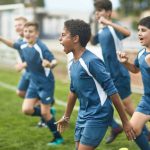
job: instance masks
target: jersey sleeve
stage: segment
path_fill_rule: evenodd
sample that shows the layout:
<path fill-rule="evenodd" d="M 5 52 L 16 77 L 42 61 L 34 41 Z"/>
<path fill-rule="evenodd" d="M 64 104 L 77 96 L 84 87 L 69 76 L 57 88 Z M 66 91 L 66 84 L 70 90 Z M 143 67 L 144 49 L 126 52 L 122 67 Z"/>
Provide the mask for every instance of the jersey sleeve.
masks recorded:
<path fill-rule="evenodd" d="M 71 79 L 70 86 L 70 91 L 74 93 L 75 93 L 75 90 L 73 86 L 72 80 Z"/>
<path fill-rule="evenodd" d="M 44 59 L 46 59 L 50 61 L 50 62 L 55 59 L 53 54 L 52 53 L 45 44 L 42 49 L 43 49 L 43 55 Z"/>
<path fill-rule="evenodd" d="M 138 68 L 139 68 L 139 64 L 138 57 L 136 57 L 136 59 L 134 61 L 134 65 Z"/>
<path fill-rule="evenodd" d="M 118 92 L 117 89 L 116 89 L 112 79 L 111 78 L 109 73 L 107 72 L 104 64 L 103 61 L 97 58 L 93 60 L 92 60 L 89 65 L 89 70 L 90 72 L 93 76 L 98 82 L 106 93 L 107 93 L 108 96 L 110 96 Z"/>
<path fill-rule="evenodd" d="M 99 43 L 98 36 L 98 35 L 97 33 L 94 37 L 93 35 L 93 40 L 92 38 L 93 44 L 95 44 L 95 45 Z"/>
<path fill-rule="evenodd" d="M 21 43 L 17 42 L 14 42 L 13 47 L 15 49 L 19 51 L 20 49 Z"/>
<path fill-rule="evenodd" d="M 115 32 L 118 38 L 121 40 L 126 39 L 124 38 L 128 37 L 119 32 L 115 30 Z"/>

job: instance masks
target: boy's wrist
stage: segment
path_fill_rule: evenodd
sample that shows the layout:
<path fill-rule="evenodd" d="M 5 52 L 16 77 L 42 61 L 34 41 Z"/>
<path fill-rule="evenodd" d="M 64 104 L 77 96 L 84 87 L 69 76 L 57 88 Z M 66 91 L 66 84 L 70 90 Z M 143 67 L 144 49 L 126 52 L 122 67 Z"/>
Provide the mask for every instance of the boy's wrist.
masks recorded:
<path fill-rule="evenodd" d="M 64 121 L 69 122 L 70 121 L 70 117 L 69 117 L 65 115 L 63 115 L 62 118 Z"/>

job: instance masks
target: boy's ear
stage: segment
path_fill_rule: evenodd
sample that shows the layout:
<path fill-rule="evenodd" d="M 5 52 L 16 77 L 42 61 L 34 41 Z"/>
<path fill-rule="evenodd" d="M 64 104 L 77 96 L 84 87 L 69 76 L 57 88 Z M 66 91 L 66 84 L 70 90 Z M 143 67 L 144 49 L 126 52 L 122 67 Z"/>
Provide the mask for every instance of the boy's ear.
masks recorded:
<path fill-rule="evenodd" d="M 76 34 L 73 38 L 74 43 L 78 43 L 79 41 L 79 36 L 77 35 Z"/>
<path fill-rule="evenodd" d="M 107 17 L 110 18 L 111 18 L 112 12 L 110 9 L 108 12 L 107 10 Z"/>

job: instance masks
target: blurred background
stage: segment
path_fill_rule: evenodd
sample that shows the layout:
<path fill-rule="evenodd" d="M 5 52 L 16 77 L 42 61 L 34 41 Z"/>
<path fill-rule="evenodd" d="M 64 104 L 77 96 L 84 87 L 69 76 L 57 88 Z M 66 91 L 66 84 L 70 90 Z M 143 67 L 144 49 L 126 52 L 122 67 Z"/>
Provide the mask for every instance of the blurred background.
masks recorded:
<path fill-rule="evenodd" d="M 63 24 L 64 20 L 71 18 L 79 18 L 83 19 L 88 22 L 91 14 L 92 14 L 93 10 L 93 0 L 40 0 L 1 0 L 0 3 L 0 34 L 14 39 L 15 33 L 13 29 L 13 21 L 14 17 L 19 16 L 26 16 L 29 20 L 33 20 L 33 19 L 38 21 L 40 25 L 40 37 L 43 38 L 57 38 L 59 34 Z M 139 19 L 139 18 L 145 14 L 150 12 L 148 12 L 150 5 L 150 1 L 148 0 L 133 0 L 135 1 L 127 0 L 111 0 L 113 4 L 114 12 L 114 13 L 113 17 L 117 19 L 128 19 L 129 23 L 131 23 L 132 28 L 136 30 L 136 23 Z"/>
<path fill-rule="evenodd" d="M 40 29 L 40 37 L 48 46 L 51 50 L 58 53 L 62 52 L 62 48 L 58 40 L 64 21 L 71 18 L 76 18 L 83 19 L 91 24 L 92 32 L 95 32 L 96 27 L 93 10 L 94 12 L 93 4 L 94 0 L 36 0 L 0 0 L 0 35 L 7 38 L 15 40 L 17 36 L 14 29 L 14 18 L 20 16 L 24 16 L 30 20 L 35 20 L 39 23 Z M 129 52 L 132 61 L 135 57 L 137 52 L 140 47 L 137 36 L 137 23 L 141 17 L 150 15 L 150 0 L 135 0 L 133 1 L 129 0 L 111 0 L 113 5 L 113 11 L 112 18 L 115 20 L 119 20 L 119 23 L 126 27 L 130 29 L 131 33 L 131 36 L 127 38 L 123 41 L 124 50 Z M 14 51 L 4 45 L 4 44 L 0 43 L 0 65 L 4 65 L 9 66 L 15 64 L 18 58 L 18 54 Z M 142 91 L 142 85 L 141 80 L 140 75 L 131 75 L 132 81 L 132 86 L 135 91 Z M 99 46 L 91 46 L 90 44 L 88 45 L 99 53 L 101 52 Z M 66 61 L 66 58 L 63 58 L 63 61 Z M 58 58 L 60 55 L 56 54 Z"/>
<path fill-rule="evenodd" d="M 69 89 L 69 81 L 67 70 L 67 58 L 63 51 L 63 47 L 59 44 L 58 38 L 61 32 L 65 20 L 72 18 L 84 19 L 86 22 L 90 23 L 93 33 L 97 30 L 94 15 L 93 0 L 0 0 L 0 35 L 8 39 L 15 41 L 17 37 L 14 26 L 14 17 L 24 16 L 29 20 L 34 20 L 38 22 L 40 27 L 40 37 L 53 53 L 58 61 L 57 67 L 53 70 L 56 81 L 55 96 L 56 100 L 57 116 L 56 120 L 61 117 L 64 112 L 64 108 L 66 105 L 66 101 Z M 76 107 L 72 115 L 70 126 L 69 130 L 64 133 L 65 143 L 60 147 L 48 147 L 45 145 L 51 137 L 47 131 L 47 129 L 40 129 L 36 127 L 39 118 L 34 118 L 23 115 L 21 111 L 22 100 L 16 95 L 15 91 L 21 74 L 15 71 L 14 66 L 18 61 L 19 57 L 18 53 L 13 49 L 8 47 L 0 42 L 0 150 L 74 150 L 74 145 L 73 136 L 74 132 L 74 128 L 78 107 Z M 150 15 L 150 0 L 111 0 L 113 4 L 113 12 L 112 17 L 114 21 L 119 21 L 119 23 L 128 28 L 131 32 L 131 36 L 123 40 L 124 51 L 127 51 L 131 62 L 133 61 L 140 47 L 137 36 L 137 23 L 141 17 Z M 138 149 L 134 142 L 128 142 L 124 134 L 121 134 L 117 140 L 110 145 L 105 143 L 105 139 L 97 149 L 98 150 L 117 150 L 122 147 L 128 147 L 129 150 L 136 150 Z M 136 107 L 141 97 L 141 93 L 143 93 L 143 89 L 140 72 L 137 74 L 131 74 L 131 85 L 133 93 L 131 96 Z M 101 50 L 99 45 L 93 46 L 89 43 L 87 47 L 99 54 L 101 54 Z M 115 117 L 119 118 L 116 112 L 115 110 Z"/>

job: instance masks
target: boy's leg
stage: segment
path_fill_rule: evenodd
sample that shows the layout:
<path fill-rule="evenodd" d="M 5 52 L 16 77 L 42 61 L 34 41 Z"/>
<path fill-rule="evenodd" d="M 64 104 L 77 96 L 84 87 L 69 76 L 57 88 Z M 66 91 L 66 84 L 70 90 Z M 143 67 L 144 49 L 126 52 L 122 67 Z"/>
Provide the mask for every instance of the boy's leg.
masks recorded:
<path fill-rule="evenodd" d="M 81 136 L 78 147 L 78 150 L 92 150 L 96 149 L 96 148 L 101 142 L 105 135 L 108 128 L 107 124 L 106 126 L 101 126 L 103 127 L 95 126 L 91 131 L 91 127 L 89 126 L 90 127 L 86 127 L 79 133 Z M 78 133 L 79 132 L 76 132 L 76 138 Z"/>
<path fill-rule="evenodd" d="M 135 110 L 134 105 L 132 101 L 130 96 L 129 96 L 123 100 L 123 103 L 125 107 L 125 109 L 129 116 L 132 117 L 133 114 Z M 146 126 L 145 124 L 143 128 L 143 133 L 145 134 L 148 139 L 149 141 L 150 139 L 149 140 L 150 137 L 150 133 L 147 127 Z"/>
<path fill-rule="evenodd" d="M 27 115 L 41 116 L 40 115 L 41 113 L 39 109 L 38 108 L 34 108 L 35 104 L 37 100 L 38 99 L 32 98 L 34 99 L 30 99 L 26 98 L 27 99 L 24 99 L 22 106 L 22 112 Z"/>
<path fill-rule="evenodd" d="M 142 130 L 145 124 L 149 119 L 150 121 L 150 115 L 146 115 L 142 113 L 138 112 L 134 112 L 134 113 L 130 121 L 131 124 L 133 128 L 136 133 L 137 137 L 135 140 L 136 144 L 140 147 L 141 150 L 150 150 L 150 145 L 149 145 L 147 137 L 143 134 Z"/>
<path fill-rule="evenodd" d="M 49 109 L 50 111 L 50 105 L 48 104 L 41 104 L 41 108 L 42 116 L 45 120 L 47 124 L 48 127 L 52 133 L 54 137 L 54 138 L 50 143 L 49 141 L 48 145 L 58 145 L 63 143 L 64 141 L 61 135 L 57 130 L 57 125 L 55 123 L 55 118 L 51 115 Z"/>

